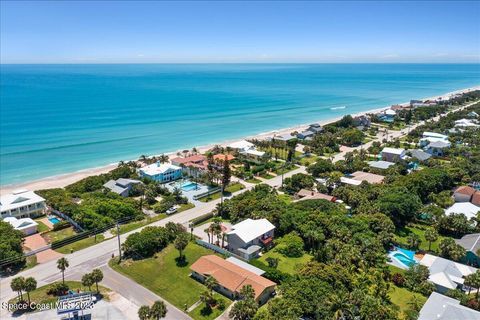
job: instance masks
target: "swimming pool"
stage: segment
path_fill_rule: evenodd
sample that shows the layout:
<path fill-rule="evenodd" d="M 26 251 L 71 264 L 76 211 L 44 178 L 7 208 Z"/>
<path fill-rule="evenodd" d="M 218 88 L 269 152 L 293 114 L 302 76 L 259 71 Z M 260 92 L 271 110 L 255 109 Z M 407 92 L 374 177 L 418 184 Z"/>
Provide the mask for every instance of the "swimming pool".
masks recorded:
<path fill-rule="evenodd" d="M 181 189 L 184 191 L 189 191 L 196 190 L 198 188 L 198 184 L 190 181 L 188 181 L 183 184 L 182 183 Z"/>
<path fill-rule="evenodd" d="M 54 216 L 50 215 L 49 217 L 48 215 L 48 220 L 53 224 L 59 223 L 61 220 L 58 218 Z"/>
<path fill-rule="evenodd" d="M 395 247 L 395 249 L 389 252 L 388 255 L 391 260 L 392 260 L 393 264 L 404 269 L 407 269 L 414 265 L 418 263 L 416 259 L 415 258 L 415 252 L 410 250 L 404 249 L 399 247 Z"/>

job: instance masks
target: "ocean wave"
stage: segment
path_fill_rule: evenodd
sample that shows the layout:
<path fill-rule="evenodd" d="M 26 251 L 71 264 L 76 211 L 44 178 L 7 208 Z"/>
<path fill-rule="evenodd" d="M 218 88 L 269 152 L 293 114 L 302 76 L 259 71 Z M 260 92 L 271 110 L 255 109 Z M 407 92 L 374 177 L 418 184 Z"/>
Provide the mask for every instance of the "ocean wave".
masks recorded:
<path fill-rule="evenodd" d="M 337 107 L 331 107 L 330 110 L 335 110 L 346 109 L 346 106 L 341 106 Z"/>

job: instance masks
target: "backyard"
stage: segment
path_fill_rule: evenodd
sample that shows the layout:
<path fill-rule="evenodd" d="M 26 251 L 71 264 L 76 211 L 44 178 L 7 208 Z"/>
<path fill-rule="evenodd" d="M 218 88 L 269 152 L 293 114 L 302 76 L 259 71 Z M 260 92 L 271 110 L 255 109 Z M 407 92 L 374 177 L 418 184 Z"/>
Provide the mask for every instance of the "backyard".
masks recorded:
<path fill-rule="evenodd" d="M 72 236 L 76 234 L 76 233 L 71 225 L 69 227 L 59 230 L 54 231 L 54 230 L 49 231 L 42 234 L 42 236 L 46 241 L 48 243 L 53 243 L 51 242 L 62 240 Z"/>
<path fill-rule="evenodd" d="M 429 246 L 429 242 L 425 238 L 425 233 L 427 229 L 432 229 L 432 227 L 424 225 L 418 224 L 411 224 L 406 226 L 396 232 L 394 241 L 398 243 L 402 247 L 408 248 L 408 237 L 413 234 L 416 234 L 419 238 L 421 242 L 418 249 L 421 250 L 428 251 Z M 439 235 L 436 241 L 432 242 L 431 247 L 431 251 L 438 252 L 439 244 L 445 237 Z"/>
<path fill-rule="evenodd" d="M 282 254 L 278 252 L 274 248 L 267 252 L 262 255 L 258 260 L 258 261 L 262 263 L 266 266 L 268 266 L 267 258 L 278 258 L 278 264 L 277 269 L 285 273 L 291 274 L 295 274 L 298 270 L 298 266 L 302 265 L 310 261 L 313 257 L 309 254 L 305 253 L 300 257 L 287 257 Z"/>
<path fill-rule="evenodd" d="M 416 298 L 418 302 L 422 305 L 426 302 L 427 298 L 420 294 L 412 292 L 404 288 L 398 287 L 393 284 L 391 284 L 390 288 L 388 293 L 392 303 L 399 307 L 400 315 L 400 319 L 406 319 L 405 311 L 407 311 L 410 307 L 410 303 Z"/>
<path fill-rule="evenodd" d="M 187 263 L 180 265 L 177 264 L 178 251 L 171 245 L 166 248 L 154 257 L 136 261 L 132 260 L 126 260 L 117 265 L 116 260 L 111 260 L 109 264 L 113 269 L 131 278 L 135 281 L 164 298 L 174 305 L 182 310 L 191 306 L 199 300 L 201 294 L 206 288 L 200 283 L 190 277 L 190 265 L 202 256 L 212 254 L 212 251 L 192 243 L 189 244 L 184 251 Z M 211 319 L 213 314 L 202 316 L 200 309 L 204 307 L 201 305 L 189 314 L 196 319 Z M 225 299 L 227 308 L 232 301 Z"/>

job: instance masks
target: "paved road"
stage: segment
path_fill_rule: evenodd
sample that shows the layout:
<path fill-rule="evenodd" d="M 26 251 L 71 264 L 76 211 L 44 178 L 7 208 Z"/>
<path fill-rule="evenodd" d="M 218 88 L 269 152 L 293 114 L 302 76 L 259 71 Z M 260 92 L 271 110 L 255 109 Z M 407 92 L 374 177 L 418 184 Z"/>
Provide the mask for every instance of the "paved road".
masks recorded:
<path fill-rule="evenodd" d="M 117 238 L 113 238 L 102 242 L 94 246 L 66 255 L 69 261 L 70 266 L 65 273 L 67 279 L 76 280 L 80 280 L 82 275 L 90 271 L 94 268 L 106 268 L 106 265 L 112 254 L 118 255 L 118 247 Z M 36 266 L 11 277 L 2 278 L 0 282 L 0 297 L 2 302 L 6 301 L 15 296 L 10 287 L 10 282 L 13 277 L 21 276 L 28 277 L 33 276 L 37 281 L 39 287 L 61 279 L 61 275 L 56 267 L 56 261 L 54 260 Z M 114 270 L 103 269 L 108 271 L 104 281 L 105 287 L 110 287 L 117 292 L 130 300 L 137 301 L 140 305 L 149 303 L 153 299 L 157 300 L 162 299 L 150 291 L 142 287 L 128 279 L 130 282 L 123 281 L 128 278 L 116 274 Z M 189 221 L 204 214 L 211 212 L 220 201 L 219 199 L 206 203 L 201 203 L 197 207 L 175 214 L 164 219 L 150 224 L 154 226 L 163 226 L 170 221 L 187 225 Z M 179 311 L 179 315 L 175 319 L 189 319 L 184 313 L 169 304 L 167 306 L 169 314 L 174 315 Z M 264 182 L 272 186 L 280 186 L 281 182 L 281 175 Z M 285 178 L 297 173 L 305 172 L 305 168 L 301 167 L 284 175 Z M 235 195 L 239 194 L 254 187 L 253 184 L 243 182 L 246 186 L 246 188 L 235 193 Z M 126 237 L 132 233 L 137 232 L 142 229 L 137 229 L 120 236 L 121 242 L 125 241 Z M 5 310 L 1 310 L 0 314 L 0 318 L 4 319 L 10 316 Z"/>
<path fill-rule="evenodd" d="M 113 253 L 118 255 L 118 246 L 117 239 L 113 238 L 105 241 L 94 246 L 67 255 L 70 266 L 66 271 L 66 277 L 70 279 L 80 280 L 81 276 L 92 269 L 102 267 L 103 269 Z M 129 296 L 129 298 L 142 304 L 146 301 L 160 298 L 145 288 L 139 289 L 139 285 L 134 286 L 134 281 L 126 282 L 126 278 L 120 275 L 111 275 L 115 271 L 107 270 L 107 275 L 105 282 L 106 286 L 112 285 L 115 291 L 123 295 Z M 188 225 L 189 221 L 197 217 L 212 211 L 221 200 L 218 199 L 207 203 L 202 203 L 197 207 L 187 210 L 151 224 L 151 225 L 162 226 L 171 221 Z M 36 278 L 39 287 L 60 279 L 60 275 L 56 267 L 56 261 L 50 261 L 15 275 L 27 277 L 32 276 Z M 2 302 L 6 301 L 15 296 L 10 287 L 10 282 L 13 277 L 1 278 L 0 285 L 0 297 Z M 279 187 L 281 183 L 281 175 L 264 182 L 275 187 Z M 179 310 L 168 304 L 168 313 L 173 315 L 177 312 L 183 314 L 177 319 L 189 318 Z M 293 174 L 305 172 L 305 167 L 301 167 L 285 174 L 284 178 L 292 176 Z M 399 138 L 404 135 L 399 131 L 389 131 L 389 139 Z M 254 185 L 245 182 L 246 187 L 244 190 L 238 191 L 236 195 L 252 188 Z M 125 241 L 126 237 L 130 234 L 141 230 L 137 229 L 128 233 L 121 235 L 121 242 Z M 346 151 L 335 156 L 334 160 L 338 161 L 345 155 Z M 3 319 L 9 316 L 4 310 L 1 310 L 0 317 Z M 372 141 L 358 148 L 367 148 L 374 142 Z M 450 112 L 455 112 L 463 109 L 473 104 L 473 103 L 457 109 Z M 438 120 L 439 116 L 432 120 Z M 136 288 L 134 291 L 130 288 Z"/>

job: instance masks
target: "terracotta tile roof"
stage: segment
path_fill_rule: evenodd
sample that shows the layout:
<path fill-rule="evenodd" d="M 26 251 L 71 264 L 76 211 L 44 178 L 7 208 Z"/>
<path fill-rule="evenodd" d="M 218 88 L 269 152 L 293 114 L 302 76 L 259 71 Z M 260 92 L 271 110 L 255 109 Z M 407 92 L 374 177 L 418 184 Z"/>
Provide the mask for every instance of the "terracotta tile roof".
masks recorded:
<path fill-rule="evenodd" d="M 369 183 L 373 184 L 378 183 L 382 183 L 385 177 L 381 175 L 374 174 L 366 172 L 358 171 L 357 171 L 352 174 L 354 180 L 361 181 L 366 181 Z"/>
<path fill-rule="evenodd" d="M 475 189 L 469 186 L 460 186 L 462 187 L 458 187 L 455 191 L 455 193 L 459 193 L 472 196 L 476 191 Z"/>
<path fill-rule="evenodd" d="M 472 197 L 471 202 L 473 204 L 477 206 L 480 206 L 480 191 L 476 191 Z"/>
<path fill-rule="evenodd" d="M 229 162 L 230 161 L 234 159 L 236 158 L 233 155 L 229 154 L 217 154 L 213 156 L 213 159 L 216 160 L 220 160 L 224 161 L 226 158 Z"/>
<path fill-rule="evenodd" d="M 175 163 L 184 164 L 189 162 L 196 163 L 204 161 L 206 159 L 205 156 L 198 154 L 199 155 L 194 155 L 187 157 L 177 157 L 171 160 L 172 163 Z"/>
<path fill-rule="evenodd" d="M 303 199 L 300 200 L 303 200 L 322 199 L 333 202 L 337 199 L 335 197 L 325 194 L 309 190 L 303 189 L 302 189 L 296 194 Z"/>
<path fill-rule="evenodd" d="M 221 286 L 222 286 L 233 292 L 239 292 L 243 286 L 248 284 L 251 285 L 255 292 L 255 300 L 268 288 L 276 285 L 276 283 L 269 280 L 241 267 L 223 259 L 215 255 L 207 255 L 201 257 L 191 265 L 190 269 L 193 271 L 206 276 L 211 276 L 215 278 Z"/>

